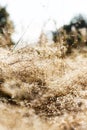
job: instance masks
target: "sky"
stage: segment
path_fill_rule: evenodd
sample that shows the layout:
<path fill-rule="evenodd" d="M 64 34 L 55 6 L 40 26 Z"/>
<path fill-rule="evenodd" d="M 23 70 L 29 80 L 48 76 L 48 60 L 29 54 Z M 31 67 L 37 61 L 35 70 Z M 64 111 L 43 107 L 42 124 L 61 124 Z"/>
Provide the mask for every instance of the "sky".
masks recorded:
<path fill-rule="evenodd" d="M 14 23 L 15 27 L 15 32 L 12 37 L 14 41 L 16 41 L 17 42 L 20 38 L 22 36 L 24 37 L 22 38 L 24 41 L 35 42 L 38 38 L 38 37 L 43 29 L 43 26 L 45 31 L 52 30 L 56 30 L 56 27 L 58 28 L 62 26 L 64 24 L 68 24 L 71 19 L 71 18 L 77 14 L 81 13 L 82 14 L 86 14 L 87 16 L 87 1 L 85 0 L 0 0 L 0 4 L 6 6 L 9 13 L 10 13 L 10 17 Z M 56 22 L 56 26 L 55 25 L 53 20 L 57 21 Z"/>

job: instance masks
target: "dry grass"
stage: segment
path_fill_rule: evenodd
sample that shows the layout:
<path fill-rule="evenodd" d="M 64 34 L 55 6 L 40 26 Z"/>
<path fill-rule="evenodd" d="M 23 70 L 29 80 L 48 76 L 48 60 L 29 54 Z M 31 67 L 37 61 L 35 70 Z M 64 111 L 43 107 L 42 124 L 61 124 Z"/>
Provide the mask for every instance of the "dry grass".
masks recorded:
<path fill-rule="evenodd" d="M 27 46 L 21 49 L 17 49 L 17 46 L 13 51 L 12 48 L 11 34 L 13 30 L 11 21 L 10 21 L 7 13 L 5 11 L 6 17 L 6 22 L 5 26 L 1 29 L 2 33 L 0 33 L 0 130 L 58 130 L 87 130 L 87 46 L 86 44 L 87 38 L 79 35 L 78 31 L 67 34 L 65 30 L 62 28 L 59 30 L 60 34 L 59 36 L 55 37 L 55 43 L 49 44 L 44 34 L 42 33 L 38 44 L 34 46 Z"/>
<path fill-rule="evenodd" d="M 28 46 L 19 50 L 9 51 L 0 47 L 0 111 L 0 128 L 3 130 L 24 130 L 22 129 L 29 130 L 83 130 L 87 130 L 87 100 L 86 102 L 87 96 L 87 61 L 86 56 L 83 56 L 87 54 L 86 47 L 77 50 L 73 50 L 71 54 L 67 57 L 66 55 L 62 56 L 62 52 L 64 54 L 58 46 L 52 45 L 48 45 L 42 46 L 38 45 L 33 47 Z"/>

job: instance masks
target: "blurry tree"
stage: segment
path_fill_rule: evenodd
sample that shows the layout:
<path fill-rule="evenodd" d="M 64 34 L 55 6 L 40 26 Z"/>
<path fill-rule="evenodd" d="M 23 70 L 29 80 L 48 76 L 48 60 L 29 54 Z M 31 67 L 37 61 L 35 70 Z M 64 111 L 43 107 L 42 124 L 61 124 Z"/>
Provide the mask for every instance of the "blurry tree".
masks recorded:
<path fill-rule="evenodd" d="M 14 29 L 12 21 L 9 19 L 9 15 L 5 7 L 1 7 L 0 5 L 0 46 L 3 47 L 7 47 L 12 45 L 11 35 Z"/>

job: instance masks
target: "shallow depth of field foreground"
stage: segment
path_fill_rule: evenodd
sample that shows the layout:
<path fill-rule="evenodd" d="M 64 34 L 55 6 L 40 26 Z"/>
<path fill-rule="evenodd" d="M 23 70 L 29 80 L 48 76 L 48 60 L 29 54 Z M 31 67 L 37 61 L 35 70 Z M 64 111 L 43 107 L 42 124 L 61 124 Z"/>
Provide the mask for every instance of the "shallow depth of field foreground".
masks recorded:
<path fill-rule="evenodd" d="M 43 45 L 37 44 L 35 47 L 28 46 L 24 48 L 16 50 L 16 49 L 13 50 L 0 47 L 0 130 L 56 130 L 87 130 L 87 47 L 85 46 L 76 48 L 72 50 L 72 53 L 63 55 L 64 53 L 62 49 L 58 46 L 54 44 L 50 45 Z"/>

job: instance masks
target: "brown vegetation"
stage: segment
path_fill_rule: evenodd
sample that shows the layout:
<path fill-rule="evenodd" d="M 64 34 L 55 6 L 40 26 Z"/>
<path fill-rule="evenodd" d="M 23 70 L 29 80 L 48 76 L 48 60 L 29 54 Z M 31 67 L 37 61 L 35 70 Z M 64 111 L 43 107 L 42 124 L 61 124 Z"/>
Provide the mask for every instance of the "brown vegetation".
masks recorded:
<path fill-rule="evenodd" d="M 86 64 L 87 66 L 87 60 L 86 58 L 87 54 L 86 47 L 80 48 L 77 50 L 73 49 L 72 53 L 68 56 L 61 57 L 60 54 L 62 54 L 61 50 L 57 47 L 52 45 L 48 46 L 39 46 L 39 45 L 32 47 L 28 46 L 22 49 L 13 51 L 8 51 L 4 49 L 0 48 L 0 99 L 2 110 L 1 108 L 2 113 L 0 113 L 0 117 L 5 119 L 0 120 L 1 124 L 1 128 L 5 130 L 4 126 L 5 127 L 9 129 L 24 129 L 36 130 L 40 129 L 46 130 L 44 129 L 50 130 L 48 129 L 57 130 L 70 130 L 74 129 L 79 130 L 86 130 L 87 128 L 87 119 L 86 115 L 87 111 L 86 105 L 86 101 L 87 93 L 86 95 L 87 85 L 87 69 Z M 10 114 L 13 115 L 14 122 L 11 118 Z M 21 120 L 22 122 L 22 127 L 21 124 Z M 17 119 L 17 123 L 13 123 L 16 122 Z"/>
<path fill-rule="evenodd" d="M 47 39 L 42 35 L 38 44 L 34 46 L 28 46 L 24 48 L 16 50 L 9 50 L 1 46 L 0 49 L 0 129 L 3 130 L 60 130 L 87 130 L 87 73 L 87 47 L 85 43 L 83 46 L 83 40 L 80 41 L 80 44 L 77 39 L 78 32 L 74 33 L 74 39 L 73 44 L 78 46 L 68 45 L 66 38 L 70 38 L 72 42 L 72 31 L 68 35 L 63 29 L 58 38 L 56 43 L 48 44 Z M 82 34 L 80 38 L 83 38 Z"/>

